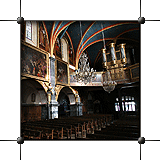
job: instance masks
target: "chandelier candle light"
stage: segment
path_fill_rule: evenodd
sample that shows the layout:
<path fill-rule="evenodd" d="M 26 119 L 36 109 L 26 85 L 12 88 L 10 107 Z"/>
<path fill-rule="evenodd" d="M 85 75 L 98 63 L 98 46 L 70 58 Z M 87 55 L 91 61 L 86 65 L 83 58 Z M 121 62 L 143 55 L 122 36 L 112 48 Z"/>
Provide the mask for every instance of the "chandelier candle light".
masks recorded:
<path fill-rule="evenodd" d="M 96 76 L 96 70 L 94 71 L 92 67 L 90 70 L 89 61 L 87 64 L 88 57 L 86 56 L 88 55 L 83 52 L 81 55 L 81 56 L 79 60 L 80 61 L 79 64 L 79 69 L 75 71 L 76 75 L 75 73 L 74 78 L 78 81 L 76 82 L 81 82 L 85 84 L 86 85 L 88 83 L 92 82 L 92 81 Z"/>
<path fill-rule="evenodd" d="M 109 93 L 115 89 L 115 86 L 118 84 L 116 82 L 111 80 L 111 78 L 110 71 L 107 71 L 103 73 L 103 89 Z"/>
<path fill-rule="evenodd" d="M 86 85 L 88 83 L 92 82 L 92 81 L 96 76 L 96 70 L 94 71 L 92 67 L 90 70 L 89 61 L 87 64 L 88 59 L 87 54 L 86 54 L 83 52 L 80 57 L 79 62 L 79 66 L 78 70 L 75 71 L 75 73 L 74 77 L 78 83 L 79 82 L 84 83 Z M 83 44 L 82 33 L 81 20 L 80 22 L 80 28 L 82 43 L 82 52 L 83 50 Z"/>
<path fill-rule="evenodd" d="M 116 82 L 111 80 L 111 77 L 109 69 L 108 71 L 107 68 L 108 68 L 107 63 L 106 51 L 105 42 L 103 28 L 102 22 L 101 24 L 102 29 L 102 33 L 103 39 L 104 49 L 102 49 L 102 51 L 103 63 L 102 63 L 104 68 L 106 68 L 107 71 L 103 73 L 103 89 L 107 92 L 109 93 L 115 89 L 115 87 L 117 84 Z M 110 46 L 110 51 L 112 64 L 115 65 L 115 59 L 116 61 L 115 52 L 115 47 L 114 43 L 111 43 Z"/>

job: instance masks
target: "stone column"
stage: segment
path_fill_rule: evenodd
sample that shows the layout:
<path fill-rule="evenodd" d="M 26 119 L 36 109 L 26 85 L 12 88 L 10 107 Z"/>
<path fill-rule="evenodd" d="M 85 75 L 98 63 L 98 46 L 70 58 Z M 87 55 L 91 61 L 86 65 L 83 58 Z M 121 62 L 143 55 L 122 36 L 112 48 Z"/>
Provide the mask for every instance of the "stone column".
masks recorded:
<path fill-rule="evenodd" d="M 75 103 L 77 104 L 70 105 L 70 116 L 82 116 L 83 115 L 82 110 L 82 105 L 84 104 L 80 103 Z"/>
<path fill-rule="evenodd" d="M 82 116 L 83 115 L 82 110 L 82 108 L 83 104 L 81 103 L 77 103 L 78 109 L 78 116 Z"/>
<path fill-rule="evenodd" d="M 83 115 L 82 110 L 82 108 L 83 104 L 81 103 L 79 95 L 77 93 L 76 98 L 76 103 L 78 111 L 78 116 L 82 116 Z"/>
<path fill-rule="evenodd" d="M 74 105 L 70 105 L 70 116 L 78 116 L 78 109 L 76 104 L 72 104 Z"/>
<path fill-rule="evenodd" d="M 55 84 L 55 59 L 53 57 L 49 57 L 50 61 L 50 81 L 52 89 L 51 99 L 50 104 L 51 107 L 50 108 L 51 112 L 50 110 L 50 119 L 58 118 L 58 107 L 59 105 L 57 101 L 56 100 Z"/>
<path fill-rule="evenodd" d="M 47 101 L 48 109 L 48 114 L 47 112 L 48 116 L 48 119 L 50 119 L 50 104 L 51 98 L 51 94 L 48 94 L 48 103 Z"/>

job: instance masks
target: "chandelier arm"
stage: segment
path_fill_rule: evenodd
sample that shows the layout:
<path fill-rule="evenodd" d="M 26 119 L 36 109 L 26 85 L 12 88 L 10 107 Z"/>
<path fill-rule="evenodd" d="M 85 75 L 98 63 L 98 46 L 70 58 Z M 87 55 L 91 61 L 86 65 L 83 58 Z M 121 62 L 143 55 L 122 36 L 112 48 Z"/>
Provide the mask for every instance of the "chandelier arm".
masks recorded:
<path fill-rule="evenodd" d="M 96 69 L 94 72 L 93 68 L 90 68 L 89 63 L 89 61 L 87 64 L 88 58 L 87 53 L 86 55 L 83 51 L 82 53 L 79 60 L 79 67 L 77 71 L 75 73 L 74 78 L 75 78 L 77 82 L 81 82 L 85 84 L 86 85 L 88 83 L 92 82 L 92 81 L 96 76 Z M 82 52 L 83 50 L 83 42 L 82 35 L 82 31 L 81 20 L 80 22 L 80 30 L 81 34 L 82 48 Z"/>

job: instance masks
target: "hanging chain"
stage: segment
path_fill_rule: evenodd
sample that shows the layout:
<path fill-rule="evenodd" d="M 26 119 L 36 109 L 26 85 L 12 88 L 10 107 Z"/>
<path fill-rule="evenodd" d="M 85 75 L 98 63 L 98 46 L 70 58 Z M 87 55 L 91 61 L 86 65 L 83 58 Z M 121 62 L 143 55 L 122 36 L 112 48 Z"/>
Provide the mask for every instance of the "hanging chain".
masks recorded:
<path fill-rule="evenodd" d="M 82 31 L 81 20 L 80 22 L 80 30 L 81 34 L 82 46 L 82 52 L 83 50 L 83 42 L 82 35 Z"/>
<path fill-rule="evenodd" d="M 102 31 L 103 41 L 104 45 L 104 49 L 106 49 L 104 37 L 103 24 L 101 22 Z"/>

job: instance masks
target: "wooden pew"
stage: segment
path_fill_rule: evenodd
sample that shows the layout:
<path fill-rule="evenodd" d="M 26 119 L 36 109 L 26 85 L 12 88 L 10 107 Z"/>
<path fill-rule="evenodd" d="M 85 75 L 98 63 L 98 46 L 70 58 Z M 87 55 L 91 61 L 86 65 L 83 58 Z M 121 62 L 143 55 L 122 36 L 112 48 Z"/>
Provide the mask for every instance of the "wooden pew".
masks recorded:
<path fill-rule="evenodd" d="M 41 139 L 42 137 L 42 131 L 38 131 L 33 129 L 23 129 L 22 132 L 22 137 L 25 139 Z"/>
<path fill-rule="evenodd" d="M 39 127 L 39 130 L 42 131 L 42 138 L 50 139 L 54 138 L 59 139 L 71 139 L 86 138 L 86 135 L 89 134 L 94 134 L 94 131 L 100 131 L 102 127 L 103 128 L 106 128 L 106 124 L 111 121 L 112 117 L 112 115 L 107 115 L 103 114 L 105 115 L 88 115 L 76 117 L 67 117 L 59 119 L 48 120 L 44 120 L 31 122 L 27 122 L 22 124 L 24 126 L 29 125 L 33 127 L 32 129 L 34 129 L 34 127 Z M 47 128 L 50 128 L 50 130 L 48 129 L 47 131 Z M 53 133 L 52 135 L 52 131 L 53 129 Z"/>
<path fill-rule="evenodd" d="M 58 123 L 56 120 L 57 125 L 62 125 L 67 126 L 71 125 L 72 126 L 71 129 L 72 127 L 71 131 L 72 129 L 72 134 L 75 134 L 75 138 L 86 138 L 86 135 L 85 124 L 86 126 L 85 122 L 81 123 L 79 121 L 75 122 L 77 121 L 73 122 L 72 120 L 66 120 L 65 122 L 63 121 L 59 121 L 58 119 Z"/>
<path fill-rule="evenodd" d="M 59 134 L 58 133 L 52 129 L 50 128 L 38 127 L 27 125 L 29 126 L 24 126 L 23 125 L 22 130 L 29 129 L 34 130 L 32 129 L 39 131 L 43 132 L 42 133 L 42 137 L 40 138 L 45 139 L 51 139 L 58 138 L 55 136 Z"/>
<path fill-rule="evenodd" d="M 67 130 L 69 130 L 69 133 L 67 137 L 69 139 L 74 139 L 78 136 L 79 132 L 78 134 L 79 129 L 78 126 L 79 128 L 78 124 L 74 125 L 73 125 L 69 123 L 64 122 L 55 120 L 51 120 L 53 121 L 50 120 L 49 122 L 46 123 L 52 126 L 57 128 L 58 127 L 62 127 L 66 129 Z"/>
<path fill-rule="evenodd" d="M 64 127 L 60 127 L 56 128 L 58 127 L 53 128 L 47 125 L 43 124 L 30 123 L 22 125 L 22 128 L 26 127 L 29 128 L 33 129 L 35 128 L 40 131 L 41 131 L 43 135 L 41 136 L 44 136 L 40 138 L 44 138 L 45 136 L 45 134 L 48 138 L 55 139 L 63 139 L 63 133 L 64 135 L 63 128 Z"/>

